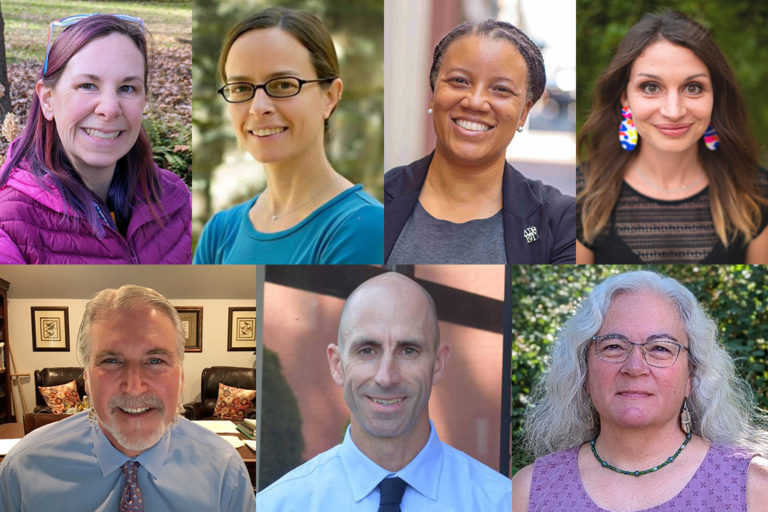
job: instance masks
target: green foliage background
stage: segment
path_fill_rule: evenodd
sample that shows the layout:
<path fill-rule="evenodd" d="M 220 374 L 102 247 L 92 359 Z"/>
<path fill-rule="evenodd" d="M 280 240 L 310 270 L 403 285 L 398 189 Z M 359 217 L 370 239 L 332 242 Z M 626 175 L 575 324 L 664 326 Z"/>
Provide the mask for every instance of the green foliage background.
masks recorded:
<path fill-rule="evenodd" d="M 768 13 L 768 2 L 748 0 L 731 0 L 727 2 L 712 0 L 634 0 L 630 2 L 619 0 L 577 0 L 577 129 L 580 129 L 591 109 L 593 88 L 597 78 L 610 61 L 627 30 L 641 18 L 643 14 L 672 8 L 685 12 L 707 28 L 726 56 L 735 73 L 747 106 L 754 135 L 761 149 L 760 164 L 768 167 L 768 99 L 765 94 L 764 84 L 768 83 Z"/>
<path fill-rule="evenodd" d="M 752 387 L 759 407 L 768 410 L 768 373 L 765 356 L 768 349 L 768 266 L 715 266 L 652 265 L 640 266 L 619 265 L 551 266 L 510 266 L 507 271 L 512 280 L 512 295 L 509 299 L 513 309 L 512 341 L 512 461 L 513 473 L 531 461 L 531 457 L 521 451 L 521 430 L 530 392 L 536 381 L 548 367 L 549 358 L 548 354 L 560 328 L 595 285 L 610 275 L 631 270 L 651 270 L 677 279 L 689 289 L 719 326 L 720 341 L 735 361 L 739 375 L 746 379 Z"/>

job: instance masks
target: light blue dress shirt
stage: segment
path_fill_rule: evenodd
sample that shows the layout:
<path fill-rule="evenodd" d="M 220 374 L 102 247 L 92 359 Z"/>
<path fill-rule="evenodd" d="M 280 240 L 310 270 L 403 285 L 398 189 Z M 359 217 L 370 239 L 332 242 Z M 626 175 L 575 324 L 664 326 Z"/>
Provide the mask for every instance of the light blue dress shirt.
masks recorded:
<path fill-rule="evenodd" d="M 263 233 L 255 230 L 249 218 L 249 212 L 258 197 L 218 213 L 207 223 L 202 232 L 194 257 L 194 264 L 383 264 L 383 243 L 384 213 L 383 206 L 374 198 L 363 191 L 361 185 L 357 185 L 342 192 L 319 207 L 296 225 L 288 229 L 272 233 Z"/>
<path fill-rule="evenodd" d="M 302 512 L 355 511 L 377 512 L 380 498 L 378 485 L 386 476 L 398 476 L 408 483 L 401 505 L 402 512 L 510 512 L 512 504 L 511 480 L 463 453 L 440 441 L 434 427 L 430 421 L 431 433 L 427 443 L 411 462 L 398 472 L 392 473 L 373 462 L 356 447 L 348 429 L 342 444 L 330 449 L 290 472 L 257 495 L 257 512 L 298 511 Z"/>
<path fill-rule="evenodd" d="M 37 512 L 42 511 L 68 512 L 95 511 L 114 512 L 118 511 L 125 480 L 120 467 L 128 460 L 139 461 L 138 482 L 147 512 L 166 511 L 222 511 L 253 512 L 255 505 L 253 487 L 242 459 L 232 446 L 215 434 L 183 418 L 179 419 L 157 444 L 132 459 L 112 446 L 98 425 L 88 419 L 88 411 L 37 429 L 14 446 L 0 465 L 0 512 L 21 511 Z"/>

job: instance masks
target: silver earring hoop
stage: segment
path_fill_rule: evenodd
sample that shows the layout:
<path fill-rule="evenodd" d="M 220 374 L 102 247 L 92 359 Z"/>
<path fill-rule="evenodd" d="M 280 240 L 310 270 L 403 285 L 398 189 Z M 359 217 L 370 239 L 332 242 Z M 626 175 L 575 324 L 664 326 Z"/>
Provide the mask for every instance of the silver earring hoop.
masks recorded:
<path fill-rule="evenodd" d="M 430 115 L 434 114 L 433 113 L 433 109 L 430 107 L 429 109 L 428 107 L 427 113 Z"/>

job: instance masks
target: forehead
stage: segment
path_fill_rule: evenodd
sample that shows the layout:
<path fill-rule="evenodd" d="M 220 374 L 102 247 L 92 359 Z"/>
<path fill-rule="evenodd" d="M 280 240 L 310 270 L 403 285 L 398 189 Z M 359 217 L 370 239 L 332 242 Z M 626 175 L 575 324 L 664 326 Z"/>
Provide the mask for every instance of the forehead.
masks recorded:
<path fill-rule="evenodd" d="M 501 37 L 490 37 L 486 35 L 465 35 L 453 41 L 446 49 L 441 67 L 456 66 L 470 67 L 476 70 L 485 70 L 497 72 L 518 74 L 522 72 L 527 74 L 527 66 L 523 57 L 515 45 L 510 41 Z"/>
<path fill-rule="evenodd" d="M 426 339 L 431 335 L 431 312 L 426 299 L 421 291 L 414 287 L 402 287 L 374 286 L 361 291 L 355 296 L 347 314 L 343 328 L 346 340 L 362 337 L 373 339 L 391 338 L 396 342 L 399 338 Z"/>
<path fill-rule="evenodd" d="M 666 40 L 660 40 L 648 46 L 634 62 L 631 69 L 631 76 L 634 77 L 640 74 L 649 74 L 664 78 L 673 79 L 677 78 L 682 79 L 695 75 L 704 74 L 709 77 L 710 73 L 705 63 L 691 50 L 685 47 L 674 44 Z"/>
<path fill-rule="evenodd" d="M 250 76 L 254 78 L 265 79 L 273 73 L 286 73 L 291 72 L 306 75 L 313 73 L 310 53 L 298 39 L 290 33 L 278 27 L 249 30 L 238 37 L 233 43 L 227 56 L 225 70 L 228 77 L 236 75 Z"/>
<path fill-rule="evenodd" d="M 166 350 L 174 354 L 176 353 L 176 333 L 173 321 L 164 313 L 156 309 L 144 307 L 133 309 L 121 309 L 101 312 L 94 319 L 90 328 L 89 335 L 92 344 L 91 355 L 106 350 L 113 352 L 129 353 L 142 353 L 154 350 Z"/>
<path fill-rule="evenodd" d="M 614 297 L 604 317 L 601 331 L 614 330 L 620 334 L 639 335 L 643 337 L 650 334 L 665 332 L 676 337 L 684 335 L 684 327 L 677 307 L 671 299 L 649 291 L 641 291 L 639 292 L 623 293 Z"/>
<path fill-rule="evenodd" d="M 133 39 L 122 33 L 113 32 L 105 36 L 97 38 L 87 43 L 76 53 L 72 57 L 66 65 L 65 72 L 91 73 L 113 71 L 118 74 L 125 72 L 138 73 L 143 76 L 146 65 L 142 54 Z"/>

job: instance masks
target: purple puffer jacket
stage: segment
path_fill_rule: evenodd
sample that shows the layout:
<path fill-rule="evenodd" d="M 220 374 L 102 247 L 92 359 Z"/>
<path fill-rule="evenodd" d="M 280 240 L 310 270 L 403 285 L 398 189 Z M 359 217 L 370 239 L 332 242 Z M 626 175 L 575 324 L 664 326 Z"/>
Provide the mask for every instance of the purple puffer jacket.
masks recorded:
<path fill-rule="evenodd" d="M 159 212 L 161 223 L 157 222 L 147 204 L 141 203 L 134 207 L 125 238 L 105 223 L 105 238 L 97 239 L 82 215 L 71 210 L 56 188 L 41 188 L 34 176 L 21 165 L 12 171 L 6 183 L 0 190 L 0 264 L 191 264 L 191 195 L 183 181 L 170 171 L 160 169 L 161 201 L 164 212 Z"/>

